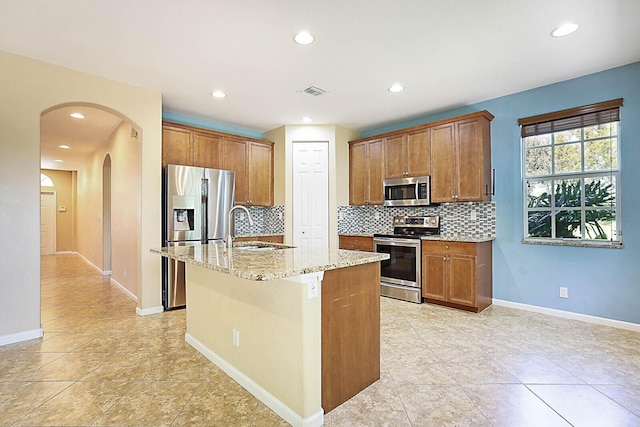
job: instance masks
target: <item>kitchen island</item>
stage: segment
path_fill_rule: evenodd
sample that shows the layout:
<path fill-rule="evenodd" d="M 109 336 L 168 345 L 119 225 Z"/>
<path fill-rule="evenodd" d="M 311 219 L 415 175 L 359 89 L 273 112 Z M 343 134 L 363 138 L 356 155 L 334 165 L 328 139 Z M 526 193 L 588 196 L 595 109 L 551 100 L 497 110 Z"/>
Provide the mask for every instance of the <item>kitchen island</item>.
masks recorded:
<path fill-rule="evenodd" d="M 322 248 L 296 248 L 261 242 L 242 242 L 229 249 L 221 244 L 170 247 L 151 251 L 186 263 L 187 341 L 251 393 L 294 426 L 319 426 L 323 424 L 323 415 L 377 380 L 380 375 L 380 261 L 389 256 L 382 254 Z"/>

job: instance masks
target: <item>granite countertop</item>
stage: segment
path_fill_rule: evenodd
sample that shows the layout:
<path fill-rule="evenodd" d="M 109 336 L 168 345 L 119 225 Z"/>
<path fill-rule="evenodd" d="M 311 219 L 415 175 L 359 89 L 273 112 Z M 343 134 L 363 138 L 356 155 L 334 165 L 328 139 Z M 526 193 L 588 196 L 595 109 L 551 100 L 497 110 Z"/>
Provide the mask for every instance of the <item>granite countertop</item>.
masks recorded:
<path fill-rule="evenodd" d="M 256 281 L 264 281 L 295 276 L 380 261 L 389 258 L 389 254 L 345 250 L 330 248 L 314 248 L 294 247 L 283 245 L 257 242 L 237 242 L 231 250 L 227 250 L 223 243 L 212 243 L 205 245 L 199 244 L 187 246 L 176 246 L 157 249 L 150 249 L 152 253 L 210 269 L 234 275 L 244 279 Z M 273 250 L 256 251 L 239 249 L 244 246 L 277 247 Z"/>
<path fill-rule="evenodd" d="M 433 235 L 431 236 L 422 236 L 420 240 L 439 241 L 459 242 L 478 243 L 487 242 L 495 240 L 495 236 L 472 236 L 450 235 Z"/>

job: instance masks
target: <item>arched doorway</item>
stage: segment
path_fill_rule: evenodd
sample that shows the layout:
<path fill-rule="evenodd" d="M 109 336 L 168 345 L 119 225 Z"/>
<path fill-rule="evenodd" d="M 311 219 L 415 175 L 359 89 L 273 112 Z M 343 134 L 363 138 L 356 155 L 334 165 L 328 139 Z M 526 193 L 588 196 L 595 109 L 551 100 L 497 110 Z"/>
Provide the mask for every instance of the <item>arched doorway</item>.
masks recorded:
<path fill-rule="evenodd" d="M 137 300 L 140 276 L 139 240 L 141 227 L 141 151 L 140 130 L 123 115 L 108 108 L 96 104 L 75 103 L 54 106 L 41 114 L 41 167 L 74 171 L 75 220 L 74 225 L 74 251 L 104 275 L 110 275 L 112 283 L 119 287 L 132 299 Z"/>

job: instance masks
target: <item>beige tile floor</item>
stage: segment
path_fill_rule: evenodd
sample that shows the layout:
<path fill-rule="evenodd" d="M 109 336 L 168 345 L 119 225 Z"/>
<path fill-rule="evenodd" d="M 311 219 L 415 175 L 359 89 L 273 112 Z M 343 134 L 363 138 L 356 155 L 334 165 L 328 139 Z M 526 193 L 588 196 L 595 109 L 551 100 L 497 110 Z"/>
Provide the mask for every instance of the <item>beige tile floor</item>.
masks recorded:
<path fill-rule="evenodd" d="M 324 417 L 327 426 L 640 426 L 640 333 L 494 306 L 477 315 L 426 304 L 418 305 L 382 298 L 382 366 L 380 380 Z M 184 342 L 185 322 L 184 310 L 143 317 L 136 316 L 134 303 L 75 255 L 42 257 L 42 318 L 44 338 L 0 347 L 0 426 L 278 426 L 287 424 Z"/>

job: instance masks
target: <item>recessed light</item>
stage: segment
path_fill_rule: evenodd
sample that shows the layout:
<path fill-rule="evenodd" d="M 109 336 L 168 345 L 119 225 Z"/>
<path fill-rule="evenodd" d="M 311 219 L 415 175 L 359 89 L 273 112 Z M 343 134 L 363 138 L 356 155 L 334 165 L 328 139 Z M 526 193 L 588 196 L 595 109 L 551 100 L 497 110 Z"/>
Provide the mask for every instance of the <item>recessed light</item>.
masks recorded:
<path fill-rule="evenodd" d="M 69 149 L 71 147 L 67 145 L 60 145 L 59 148 L 65 149 Z"/>
<path fill-rule="evenodd" d="M 314 36 L 308 32 L 305 31 L 301 31 L 294 36 L 294 41 L 299 44 L 303 45 L 307 45 L 313 43 L 314 41 Z"/>
<path fill-rule="evenodd" d="M 74 118 L 80 119 L 84 119 L 86 117 L 82 114 L 80 113 L 71 113 L 70 116 Z"/>
<path fill-rule="evenodd" d="M 312 119 L 308 116 L 306 116 L 302 118 L 302 122 L 307 123 L 313 122 L 312 121 Z"/>
<path fill-rule="evenodd" d="M 57 162 L 61 163 L 64 162 L 64 161 L 60 159 L 57 159 L 53 161 Z"/>
<path fill-rule="evenodd" d="M 224 98 L 227 96 L 226 93 L 220 90 L 216 90 L 212 92 L 211 95 L 212 96 L 216 98 Z"/>
<path fill-rule="evenodd" d="M 551 36 L 556 37 L 561 37 L 566 36 L 576 31 L 579 27 L 579 25 L 574 23 L 565 23 L 551 32 Z"/>
<path fill-rule="evenodd" d="M 388 88 L 388 92 L 389 91 L 393 93 L 397 93 L 400 92 L 404 90 L 404 86 L 403 86 L 399 84 L 394 84 Z"/>

